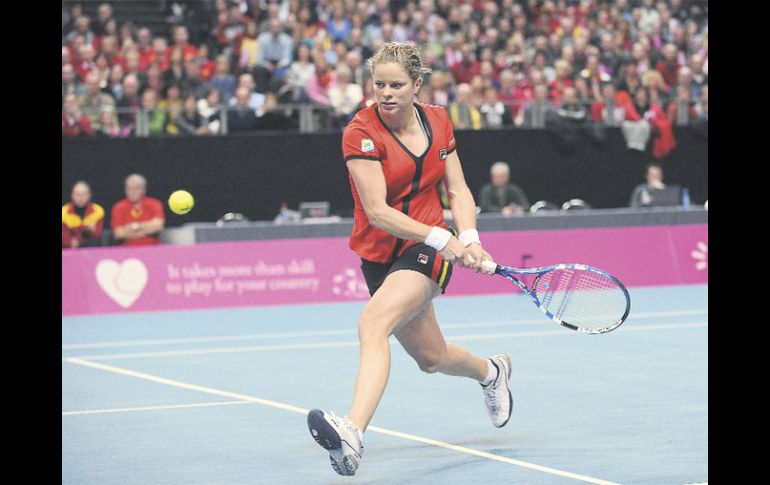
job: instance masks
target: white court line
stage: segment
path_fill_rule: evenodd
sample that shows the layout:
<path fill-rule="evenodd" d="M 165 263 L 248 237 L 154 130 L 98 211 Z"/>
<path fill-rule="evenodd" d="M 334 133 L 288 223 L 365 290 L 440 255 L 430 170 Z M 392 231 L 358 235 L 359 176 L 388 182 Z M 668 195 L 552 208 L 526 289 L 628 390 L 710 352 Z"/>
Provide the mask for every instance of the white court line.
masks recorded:
<path fill-rule="evenodd" d="M 285 350 L 355 347 L 360 343 L 356 341 L 346 341 L 250 346 L 202 349 L 112 354 L 82 355 L 76 357 L 91 360 L 104 360 L 183 356 L 195 355 L 240 353 Z M 486 333 L 462 335 L 449 335 L 444 337 L 448 341 L 479 340 L 506 338 L 515 338 L 553 336 L 564 336 L 575 335 L 572 331 L 562 328 L 555 328 L 551 330 L 510 332 L 504 333 Z M 653 324 L 636 327 L 632 326 L 622 327 L 615 331 L 630 332 L 640 332 L 675 329 L 700 328 L 709 326 L 707 320 L 698 322 Z M 588 338 L 598 338 L 595 336 L 584 336 Z M 541 317 L 540 321 L 548 322 Z M 61 360 L 66 361 L 67 357 Z"/>
<path fill-rule="evenodd" d="M 693 483 L 685 484 L 683 485 L 708 485 L 708 482 L 701 482 L 697 483 Z"/>
<path fill-rule="evenodd" d="M 281 338 L 293 338 L 342 335 L 352 335 L 358 333 L 356 328 L 316 331 L 283 332 L 252 334 L 229 336 L 199 337 L 189 338 L 143 340 L 98 342 L 78 344 L 62 344 L 62 350 L 86 349 L 91 348 L 108 348 L 178 344 L 219 342 Z M 526 319 L 514 319 L 502 321 L 469 323 L 443 324 L 439 326 L 443 329 L 480 328 L 535 324 L 542 322 L 542 317 Z M 645 319 L 679 316 L 696 316 L 708 314 L 708 309 L 703 310 L 689 310 L 630 313 L 628 320 Z"/>
<path fill-rule="evenodd" d="M 187 383 L 131 370 L 98 363 L 78 358 L 67 358 L 66 362 L 93 368 L 180 388 L 236 399 L 247 402 L 261 404 L 271 407 L 306 415 L 310 411 L 300 407 L 238 393 L 202 386 Z M 550 474 L 599 485 L 622 485 L 618 483 L 518 460 L 440 441 L 369 425 L 368 430 L 374 432 L 438 447 L 509 464 Z"/>
<path fill-rule="evenodd" d="M 238 400 L 240 401 L 223 401 L 204 403 L 187 404 L 165 405 L 124 408 L 115 408 L 91 410 L 71 411 L 62 412 L 62 416 L 84 415 L 99 414 L 114 413 L 135 412 L 161 410 L 177 409 L 210 407 L 232 405 L 250 404 L 250 402 Z"/>

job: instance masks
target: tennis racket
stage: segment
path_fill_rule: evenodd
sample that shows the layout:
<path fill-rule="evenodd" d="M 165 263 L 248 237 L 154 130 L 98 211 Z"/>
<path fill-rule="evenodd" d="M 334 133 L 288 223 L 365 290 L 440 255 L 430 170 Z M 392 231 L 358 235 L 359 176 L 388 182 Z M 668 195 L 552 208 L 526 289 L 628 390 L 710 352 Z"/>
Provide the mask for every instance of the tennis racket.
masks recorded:
<path fill-rule="evenodd" d="M 628 291 L 618 279 L 605 271 L 584 264 L 561 264 L 537 268 L 516 268 L 503 266 L 490 261 L 484 261 L 482 265 L 485 271 L 499 275 L 516 284 L 548 318 L 561 325 L 581 333 L 597 334 L 612 331 L 621 325 L 630 314 L 630 297 Z M 536 275 L 530 288 L 515 277 L 518 275 Z"/>

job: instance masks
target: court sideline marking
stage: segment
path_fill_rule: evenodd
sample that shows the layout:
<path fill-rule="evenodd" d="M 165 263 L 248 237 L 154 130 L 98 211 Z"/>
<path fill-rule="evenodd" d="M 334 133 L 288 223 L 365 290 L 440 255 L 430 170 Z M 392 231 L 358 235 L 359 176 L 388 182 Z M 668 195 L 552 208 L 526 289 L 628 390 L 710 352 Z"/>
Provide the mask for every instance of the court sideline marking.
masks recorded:
<path fill-rule="evenodd" d="M 91 360 L 111 360 L 199 355 L 237 353 L 285 350 L 355 347 L 359 345 L 358 339 L 354 341 L 340 341 L 309 343 L 283 344 L 200 349 L 125 353 L 86 355 L 66 357 L 61 360 L 65 361 L 69 358 L 79 358 Z M 574 332 L 561 328 L 555 328 L 551 330 L 509 332 L 501 333 L 486 333 L 459 335 L 446 335 L 445 340 L 452 341 L 485 340 L 489 339 L 558 336 L 567 336 L 574 335 Z M 677 329 L 704 328 L 708 326 L 707 321 L 700 321 L 696 322 L 650 324 L 639 327 L 622 327 L 622 333 Z"/>
<path fill-rule="evenodd" d="M 240 401 L 223 401 L 200 403 L 184 404 L 162 405 L 122 408 L 114 408 L 90 410 L 70 411 L 62 412 L 62 416 L 86 415 L 131 412 L 133 412 L 179 409 L 194 408 L 210 407 L 245 404 L 252 404 L 251 402 L 238 400 Z"/>
<path fill-rule="evenodd" d="M 157 339 L 97 342 L 74 344 L 62 344 L 62 350 L 68 350 L 94 348 L 105 348 L 180 344 L 191 343 L 201 343 L 267 339 L 293 337 L 307 337 L 357 334 L 357 328 L 352 328 L 330 330 L 312 331 L 281 332 L 224 336 L 198 337 L 167 339 Z M 482 322 L 448 323 L 440 325 L 442 329 L 477 328 L 534 324 L 542 322 L 542 317 L 536 318 L 514 319 L 502 321 Z M 649 319 L 663 317 L 708 315 L 708 309 L 702 310 L 687 310 L 640 312 L 629 315 L 628 320 Z"/>
<path fill-rule="evenodd" d="M 288 404 L 247 395 L 183 382 L 145 373 L 90 361 L 74 357 L 65 359 L 65 361 L 74 364 L 141 379 L 171 386 L 200 392 L 235 399 L 241 401 L 258 403 L 266 406 L 306 415 L 310 410 Z M 369 426 L 368 430 L 378 433 L 417 442 L 513 465 L 554 475 L 573 479 L 598 485 L 623 485 L 618 483 L 523 461 L 510 458 L 444 442 L 374 426 Z"/>

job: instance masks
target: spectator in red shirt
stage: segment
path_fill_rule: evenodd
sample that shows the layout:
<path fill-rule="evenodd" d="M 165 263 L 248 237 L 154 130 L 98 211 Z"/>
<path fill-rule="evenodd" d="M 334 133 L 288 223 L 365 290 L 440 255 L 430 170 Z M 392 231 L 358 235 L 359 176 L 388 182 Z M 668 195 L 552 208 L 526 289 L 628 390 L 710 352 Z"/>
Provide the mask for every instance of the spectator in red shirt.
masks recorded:
<path fill-rule="evenodd" d="M 77 181 L 71 190 L 71 201 L 62 207 L 62 249 L 73 248 L 98 245 L 103 227 L 105 211 L 99 204 L 91 202 L 91 193 L 89 185 L 83 181 Z"/>
<path fill-rule="evenodd" d="M 550 97 L 556 104 L 560 101 L 562 96 L 563 90 L 568 87 L 574 87 L 574 82 L 571 77 L 572 73 L 572 67 L 568 60 L 562 59 L 557 59 L 554 64 L 556 74 L 556 78 L 549 85 L 550 93 Z"/>
<path fill-rule="evenodd" d="M 475 75 L 480 74 L 480 63 L 472 57 L 471 48 L 469 44 L 463 44 L 460 49 L 460 60 L 450 66 L 450 70 L 453 74 L 457 84 L 467 83 L 469 84 Z"/>
<path fill-rule="evenodd" d="M 673 43 L 668 43 L 662 48 L 663 59 L 658 62 L 655 69 L 662 75 L 663 79 L 668 86 L 675 86 L 677 82 L 677 77 L 678 71 L 681 66 L 678 60 L 678 52 L 676 47 Z"/>
<path fill-rule="evenodd" d="M 209 50 L 207 44 L 203 43 L 198 47 L 198 58 L 200 62 L 199 74 L 201 79 L 207 82 L 211 81 L 215 73 L 216 69 L 216 63 L 209 58 Z"/>
<path fill-rule="evenodd" d="M 125 70 L 125 61 L 120 54 L 116 37 L 112 36 L 105 36 L 102 40 L 100 48 L 102 49 L 100 53 L 106 56 L 110 67 L 114 67 L 116 64 L 120 64 Z"/>
<path fill-rule="evenodd" d="M 76 94 L 69 93 L 64 96 L 64 109 L 62 115 L 62 137 L 89 136 L 92 134 L 92 130 L 90 121 L 88 117 L 82 114 L 77 99 Z"/>
<path fill-rule="evenodd" d="M 88 74 L 94 69 L 95 65 L 94 61 L 96 54 L 94 47 L 89 42 L 81 46 L 79 50 L 79 59 L 74 66 L 81 80 L 85 80 Z"/>
<path fill-rule="evenodd" d="M 186 26 L 182 25 L 177 25 L 173 31 L 174 44 L 168 47 L 166 52 L 169 57 L 171 53 L 176 47 L 182 50 L 182 60 L 185 61 L 191 58 L 197 57 L 197 50 L 194 45 L 189 43 L 189 34 Z"/>
<path fill-rule="evenodd" d="M 168 46 L 165 39 L 161 37 L 157 37 L 152 40 L 152 48 L 144 51 L 139 48 L 140 58 L 139 69 L 143 72 L 145 72 L 150 64 L 154 63 L 158 63 L 162 71 L 168 70 L 169 66 Z"/>
<path fill-rule="evenodd" d="M 164 229 L 165 221 L 164 209 L 160 200 L 146 195 L 146 179 L 142 175 L 132 174 L 125 179 L 125 188 L 126 198 L 119 201 L 113 205 L 111 213 L 111 224 L 114 238 L 120 245 L 127 246 L 160 244 L 159 234 Z"/>
<path fill-rule="evenodd" d="M 137 29 L 136 38 L 136 48 L 138 49 L 141 59 L 153 52 L 153 41 L 151 32 L 148 27 L 142 26 Z M 164 51 L 167 46 L 164 46 Z"/>

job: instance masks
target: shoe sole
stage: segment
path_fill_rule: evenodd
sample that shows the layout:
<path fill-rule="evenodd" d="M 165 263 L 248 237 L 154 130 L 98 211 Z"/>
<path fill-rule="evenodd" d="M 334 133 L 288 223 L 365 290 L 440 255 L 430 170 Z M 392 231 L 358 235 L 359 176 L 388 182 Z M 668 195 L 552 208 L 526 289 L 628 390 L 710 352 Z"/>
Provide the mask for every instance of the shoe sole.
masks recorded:
<path fill-rule="evenodd" d="M 357 467 L 355 463 L 342 453 L 342 444 L 340 436 L 331 424 L 325 419 L 323 411 L 316 409 L 309 411 L 307 419 L 308 428 L 312 437 L 320 446 L 330 452 L 330 460 L 332 468 L 339 474 L 345 476 L 351 476 L 355 474 Z M 341 455 L 341 459 L 336 458 L 335 455 Z"/>
<path fill-rule="evenodd" d="M 505 426 L 511 418 L 513 409 L 513 403 L 512 394 L 509 387 L 508 389 L 509 405 L 509 414 L 507 418 L 503 423 L 498 426 L 496 425 L 497 428 L 501 428 Z M 508 366 L 503 365 L 507 377 L 506 381 L 509 381 L 511 376 L 510 373 L 510 361 L 502 357 L 498 359 L 501 361 L 505 361 Z"/>
<path fill-rule="evenodd" d="M 310 411 L 307 418 L 308 426 L 311 435 L 317 443 L 328 451 L 341 450 L 342 447 L 340 437 L 336 430 L 325 419 L 323 411 L 316 409 Z"/>

